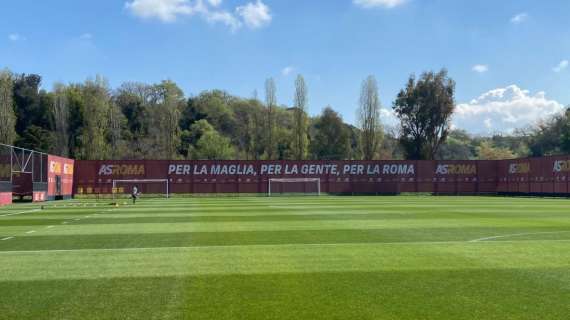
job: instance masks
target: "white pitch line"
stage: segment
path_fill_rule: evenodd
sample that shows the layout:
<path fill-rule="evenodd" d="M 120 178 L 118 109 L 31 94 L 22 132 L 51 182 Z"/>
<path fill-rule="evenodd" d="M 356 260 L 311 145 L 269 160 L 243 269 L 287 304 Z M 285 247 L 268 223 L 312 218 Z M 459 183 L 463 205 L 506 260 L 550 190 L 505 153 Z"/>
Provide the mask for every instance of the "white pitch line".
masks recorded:
<path fill-rule="evenodd" d="M 478 239 L 471 240 L 468 242 L 483 242 L 483 241 L 499 239 L 504 238 L 518 237 L 521 236 L 536 235 L 555 234 L 570 233 L 570 231 L 559 231 L 555 232 L 546 232 L 528 233 L 524 233 L 512 234 L 496 236 L 482 238 Z"/>
<path fill-rule="evenodd" d="M 26 234 L 31 234 L 37 232 L 35 230 L 31 230 L 31 231 L 26 232 Z"/>
<path fill-rule="evenodd" d="M 0 240 L 1 241 L 5 241 L 15 238 L 13 237 L 7 237 Z"/>
<path fill-rule="evenodd" d="M 549 242 L 566 242 L 570 243 L 570 239 L 565 240 L 507 240 L 498 242 L 484 241 L 474 243 L 469 241 L 445 241 L 423 242 L 397 242 L 375 243 L 340 243 L 318 244 L 281 244 L 277 245 L 273 244 L 247 245 L 197 246 L 162 247 L 123 248 L 88 249 L 66 249 L 46 250 L 12 251 L 0 251 L 0 255 L 5 254 L 40 253 L 53 253 L 108 252 L 143 251 L 178 250 L 194 250 L 213 249 L 218 248 L 222 249 L 245 248 L 261 248 L 300 247 L 320 247 L 343 246 L 385 246 L 408 245 L 452 245 L 461 244 L 465 245 L 474 244 L 480 245 L 503 244 L 507 243 L 512 244 L 516 243 Z"/>
<path fill-rule="evenodd" d="M 21 211 L 23 212 L 12 213 L 10 214 L 0 215 L 0 217 L 4 217 L 18 215 L 28 213 L 37 212 L 41 210 L 39 209 L 33 209 L 35 210 Z"/>
<path fill-rule="evenodd" d="M 55 227 L 53 225 L 52 224 L 51 226 L 47 226 L 46 229 L 50 229 Z"/>

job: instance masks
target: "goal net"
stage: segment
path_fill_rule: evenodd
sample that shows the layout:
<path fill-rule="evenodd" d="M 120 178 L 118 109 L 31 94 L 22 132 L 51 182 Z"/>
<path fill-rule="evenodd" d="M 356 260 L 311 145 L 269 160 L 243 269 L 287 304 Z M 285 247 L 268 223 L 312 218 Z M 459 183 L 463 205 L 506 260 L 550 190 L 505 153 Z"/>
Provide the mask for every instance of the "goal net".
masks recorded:
<path fill-rule="evenodd" d="M 321 189 L 320 178 L 287 178 L 283 179 L 269 179 L 268 186 L 268 196 L 279 194 L 292 194 L 315 195 L 320 195 Z"/>
<path fill-rule="evenodd" d="M 168 179 L 134 179 L 132 180 L 113 180 L 112 192 L 114 199 L 126 198 L 130 198 L 135 187 L 138 189 L 139 197 L 146 198 L 170 198 L 169 183 Z"/>

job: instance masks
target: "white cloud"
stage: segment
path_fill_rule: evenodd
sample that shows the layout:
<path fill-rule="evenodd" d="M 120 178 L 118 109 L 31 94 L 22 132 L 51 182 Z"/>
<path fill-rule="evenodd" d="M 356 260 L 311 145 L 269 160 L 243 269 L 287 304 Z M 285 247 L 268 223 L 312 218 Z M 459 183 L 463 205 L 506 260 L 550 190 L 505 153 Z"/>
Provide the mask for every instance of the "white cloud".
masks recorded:
<path fill-rule="evenodd" d="M 520 24 L 524 22 L 528 19 L 529 16 L 528 13 L 524 13 L 524 12 L 516 15 L 511 18 L 510 22 L 514 24 Z"/>
<path fill-rule="evenodd" d="M 377 8 L 375 7 L 393 8 L 399 6 L 408 1 L 406 0 L 353 0 L 353 3 L 358 6 L 364 8 Z"/>
<path fill-rule="evenodd" d="M 125 8 L 129 10 L 133 14 L 139 17 L 148 19 L 155 18 L 165 22 L 172 22 L 176 20 L 178 16 L 191 15 L 195 13 L 196 7 L 202 1 L 198 1 L 196 5 L 192 5 L 188 0 L 134 0 L 125 4 Z"/>
<path fill-rule="evenodd" d="M 168 23 L 174 22 L 180 18 L 187 17 L 197 16 L 210 23 L 221 23 L 227 26 L 233 31 L 240 29 L 244 24 L 253 29 L 262 27 L 270 23 L 272 19 L 269 7 L 260 0 L 236 7 L 234 12 L 222 9 L 222 0 L 131 0 L 125 3 L 125 8 L 136 16 L 145 19 L 156 19 L 163 22 Z"/>
<path fill-rule="evenodd" d="M 479 73 L 484 73 L 488 71 L 489 69 L 488 65 L 485 65 L 479 64 L 472 67 L 472 71 Z"/>
<path fill-rule="evenodd" d="M 24 37 L 17 33 L 11 33 L 13 34 L 9 34 L 8 37 L 9 40 L 14 42 L 18 41 L 25 40 L 25 37 Z"/>
<path fill-rule="evenodd" d="M 208 0 L 208 1 L 211 6 L 217 7 L 221 5 L 222 1 L 223 0 Z"/>
<path fill-rule="evenodd" d="M 86 33 L 82 34 L 79 38 L 82 40 L 89 40 L 93 39 L 93 35 L 90 33 Z"/>
<path fill-rule="evenodd" d="M 382 108 L 380 110 L 380 119 L 383 125 L 385 125 L 391 127 L 397 127 L 399 124 L 399 120 L 393 110 L 394 109 Z"/>
<path fill-rule="evenodd" d="M 562 60 L 557 66 L 553 68 L 553 71 L 557 73 L 561 72 L 568 68 L 569 64 L 569 61 L 567 60 Z"/>
<path fill-rule="evenodd" d="M 254 3 L 249 3 L 243 6 L 236 7 L 236 12 L 243 20 L 247 26 L 253 29 L 259 28 L 269 24 L 272 20 L 272 16 L 269 7 L 260 0 L 258 0 Z"/>
<path fill-rule="evenodd" d="M 283 76 L 288 76 L 295 71 L 295 68 L 292 66 L 288 66 L 284 68 L 283 68 L 281 73 L 282 73 Z"/>
<path fill-rule="evenodd" d="M 203 14 L 205 19 L 210 23 L 214 23 L 219 22 L 229 27 L 233 32 L 241 28 L 242 24 L 235 16 L 230 13 L 226 11 L 208 11 Z"/>
<path fill-rule="evenodd" d="M 457 106 L 453 121 L 456 126 L 467 130 L 473 133 L 482 134 L 496 132 L 511 132 L 515 129 L 524 127 L 535 124 L 539 120 L 544 119 L 561 112 L 564 110 L 564 106 L 557 101 L 547 99 L 545 92 L 538 92 L 532 96 L 528 90 L 524 90 L 515 85 L 512 85 L 505 88 L 494 89 L 467 103 L 462 103 Z"/>

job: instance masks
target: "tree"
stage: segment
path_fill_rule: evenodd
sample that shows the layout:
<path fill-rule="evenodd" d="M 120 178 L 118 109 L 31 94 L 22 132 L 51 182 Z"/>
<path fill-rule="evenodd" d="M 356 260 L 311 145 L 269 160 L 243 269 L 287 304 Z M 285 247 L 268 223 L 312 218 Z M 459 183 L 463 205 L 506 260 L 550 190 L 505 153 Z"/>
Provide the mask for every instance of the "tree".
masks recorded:
<path fill-rule="evenodd" d="M 266 128 L 266 136 L 265 151 L 267 155 L 267 159 L 273 160 L 274 155 L 276 148 L 274 139 L 275 129 L 275 109 L 277 105 L 276 92 L 276 87 L 275 82 L 273 78 L 267 79 L 265 84 L 266 100 L 266 113 L 267 117 Z"/>
<path fill-rule="evenodd" d="M 128 154 L 126 142 L 124 138 L 124 132 L 128 132 L 127 125 L 127 119 L 121 111 L 119 106 L 113 101 L 111 101 L 108 112 L 108 127 L 107 140 L 109 144 L 110 148 L 110 157 L 113 159 L 122 159 Z"/>
<path fill-rule="evenodd" d="M 243 158 L 250 160 L 250 159 L 259 160 L 263 154 L 263 140 L 264 136 L 263 115 L 264 109 L 262 104 L 257 99 L 234 99 L 230 106 L 233 111 L 233 115 L 235 124 L 235 133 L 232 140 L 234 145 L 236 145 L 243 154 Z"/>
<path fill-rule="evenodd" d="M 116 104 L 119 108 L 126 118 L 128 127 L 130 132 L 139 136 L 143 136 L 147 133 L 149 121 L 148 116 L 148 110 L 147 110 L 150 91 L 149 85 L 140 83 L 128 82 L 122 84 L 120 88 L 116 91 L 114 98 Z"/>
<path fill-rule="evenodd" d="M 16 131 L 21 135 L 29 126 L 34 125 L 44 127 L 44 123 L 41 121 L 47 119 L 47 110 L 41 110 L 39 90 L 41 83 L 41 76 L 34 74 L 26 75 L 24 74 L 15 76 L 14 81 L 14 99 L 16 115 L 17 115 Z"/>
<path fill-rule="evenodd" d="M 293 147 L 296 160 L 302 160 L 306 158 L 308 146 L 308 117 L 307 119 L 308 90 L 304 79 L 302 75 L 299 74 L 295 82 L 294 111 L 294 136 Z"/>
<path fill-rule="evenodd" d="M 66 87 L 66 93 L 69 112 L 69 156 L 73 158 L 80 159 L 83 157 L 83 133 L 86 122 L 85 102 L 83 92 L 83 84 L 71 84 Z"/>
<path fill-rule="evenodd" d="M 225 135 L 232 136 L 235 134 L 236 126 L 237 126 L 231 104 L 237 99 L 225 92 L 220 90 L 214 90 L 212 91 L 203 91 L 198 97 L 190 99 L 190 104 L 185 111 L 185 118 L 183 121 L 193 122 L 198 120 L 205 119 L 218 131 Z"/>
<path fill-rule="evenodd" d="M 46 139 L 53 142 L 53 138 L 52 133 L 54 128 L 53 107 L 54 100 L 52 94 L 40 89 L 41 83 L 41 76 L 34 74 L 22 74 L 14 77 L 13 86 L 13 90 L 14 104 L 17 121 L 16 122 L 16 132 L 19 136 L 14 143 L 18 146 L 50 152 L 54 151 L 54 145 L 45 144 Z"/>
<path fill-rule="evenodd" d="M 103 160 L 109 158 L 110 150 L 107 140 L 107 136 L 109 128 L 109 123 L 108 118 L 110 106 L 110 94 L 106 80 L 99 75 L 93 80 L 90 79 L 86 81 L 83 87 L 84 115 L 84 125 L 81 136 L 82 146 L 81 158 L 89 160 Z"/>
<path fill-rule="evenodd" d="M 568 110 L 564 113 L 558 114 L 549 119 L 538 124 L 530 133 L 529 146 L 531 155 L 536 157 L 552 155 L 557 155 L 570 152 L 570 146 L 569 140 L 570 134 L 570 111 Z"/>
<path fill-rule="evenodd" d="M 568 106 L 565 115 L 565 120 L 562 128 L 561 139 L 561 149 L 564 153 L 569 154 L 570 154 L 570 106 Z"/>
<path fill-rule="evenodd" d="M 350 143 L 350 132 L 348 128 L 344 123 L 340 115 L 329 106 L 324 109 L 320 117 L 315 120 L 314 127 L 315 134 L 311 140 L 311 150 L 312 158 L 318 160 L 343 160 L 350 159 L 351 146 Z"/>
<path fill-rule="evenodd" d="M 180 135 L 181 134 L 179 125 L 181 116 L 181 110 L 185 103 L 184 99 L 184 95 L 181 89 L 172 81 L 164 81 L 156 87 L 159 94 L 158 104 L 155 108 L 156 124 L 153 128 L 157 130 L 156 136 L 158 139 L 159 155 L 165 159 L 176 159 L 178 155 L 178 150 L 181 144 Z"/>
<path fill-rule="evenodd" d="M 13 95 L 13 80 L 11 72 L 5 70 L 0 72 L 0 143 L 12 145 L 14 142 L 17 136 L 15 128 L 16 124 L 16 116 L 14 112 Z"/>
<path fill-rule="evenodd" d="M 516 157 L 510 149 L 504 148 L 494 146 L 492 142 L 488 141 L 485 141 L 477 148 L 478 152 L 478 156 L 479 160 L 497 160 L 512 159 Z"/>
<path fill-rule="evenodd" d="M 229 139 L 219 134 L 211 124 L 209 124 L 207 120 L 200 120 L 193 124 L 190 131 L 190 136 L 196 140 L 196 147 L 191 152 L 193 158 L 201 160 L 222 160 L 231 159 L 235 153 L 235 151 L 231 145 Z"/>
<path fill-rule="evenodd" d="M 471 137 L 466 131 L 462 130 L 451 130 L 449 134 L 448 139 L 442 144 L 438 150 L 436 155 L 436 159 L 441 160 L 462 160 L 473 159 L 477 158 L 477 148 L 476 143 L 479 143 Z"/>
<path fill-rule="evenodd" d="M 365 160 L 373 160 L 377 155 L 378 149 L 382 139 L 382 129 L 380 121 L 380 102 L 377 82 L 374 76 L 370 75 L 362 84 L 360 100 L 360 106 L 358 112 L 358 120 L 361 132 L 360 139 L 363 158 Z"/>
<path fill-rule="evenodd" d="M 65 85 L 57 84 L 54 87 L 54 98 L 52 111 L 54 120 L 55 130 L 54 138 L 55 140 L 55 150 L 57 154 L 66 157 L 69 155 L 69 111 L 68 98 Z"/>
<path fill-rule="evenodd" d="M 126 145 L 123 157 L 130 158 L 143 158 L 152 157 L 151 144 L 152 139 L 149 135 L 150 128 L 152 124 L 153 120 L 150 114 L 151 93 L 154 87 L 143 83 L 131 82 L 126 82 L 121 85 L 114 95 L 114 103 L 121 112 L 126 122 L 126 130 L 122 130 L 122 139 Z"/>
<path fill-rule="evenodd" d="M 417 82 L 414 75 L 410 76 L 406 88 L 400 91 L 394 104 L 393 109 L 400 122 L 400 142 L 405 151 L 407 159 L 416 160 L 434 159 L 440 146 L 444 143 L 449 133 L 451 117 L 455 108 L 454 94 L 455 90 L 455 82 L 448 76 L 448 72 L 444 69 L 437 73 L 431 72 L 423 73 Z"/>
<path fill-rule="evenodd" d="M 54 132 L 45 129 L 35 125 L 29 125 L 24 131 L 18 140 L 17 145 L 23 148 L 36 150 L 44 152 L 51 152 L 55 144 L 55 136 Z"/>

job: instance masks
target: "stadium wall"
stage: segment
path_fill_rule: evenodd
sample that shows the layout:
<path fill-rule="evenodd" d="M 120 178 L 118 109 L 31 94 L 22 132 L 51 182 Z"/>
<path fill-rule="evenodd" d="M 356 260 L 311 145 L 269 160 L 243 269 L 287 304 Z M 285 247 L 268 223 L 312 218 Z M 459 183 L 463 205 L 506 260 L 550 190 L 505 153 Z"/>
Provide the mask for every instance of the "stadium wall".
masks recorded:
<path fill-rule="evenodd" d="M 149 179 L 167 179 L 169 183 L 170 193 L 189 194 L 230 193 L 267 193 L 270 178 L 321 178 L 321 192 L 336 194 L 389 194 L 412 193 L 453 194 L 459 195 L 480 194 L 515 194 L 566 195 L 570 194 L 569 178 L 570 166 L 570 158 L 565 156 L 494 161 L 156 161 L 152 160 L 130 161 L 76 161 L 76 168 L 74 178 L 75 194 L 111 194 L 113 180 Z M 310 192 L 312 187 L 309 183 L 294 183 L 285 185 L 276 185 L 272 192 Z M 163 193 L 164 186 L 160 184 L 138 185 L 143 193 Z M 127 188 L 118 192 L 128 193 L 131 188 Z"/>

